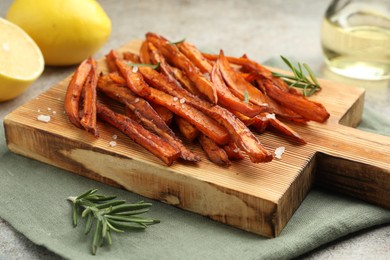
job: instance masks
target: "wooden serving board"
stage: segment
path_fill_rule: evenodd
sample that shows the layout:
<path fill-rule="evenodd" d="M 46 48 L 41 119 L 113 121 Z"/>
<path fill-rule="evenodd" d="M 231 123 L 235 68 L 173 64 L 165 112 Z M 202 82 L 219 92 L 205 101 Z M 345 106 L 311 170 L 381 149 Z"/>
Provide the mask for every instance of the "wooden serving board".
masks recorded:
<path fill-rule="evenodd" d="M 228 168 L 220 167 L 208 161 L 197 144 L 188 144 L 191 149 L 202 157 L 202 161 L 196 165 L 178 162 L 168 168 L 158 159 L 115 129 L 99 122 L 100 137 L 96 138 L 71 124 L 64 113 L 63 102 L 70 76 L 44 93 L 20 107 L 8 115 L 4 121 L 7 143 L 11 151 L 70 171 L 107 184 L 114 185 L 145 196 L 197 213 L 238 228 L 269 237 L 276 237 L 281 231 L 315 183 L 390 209 L 390 138 L 360 131 L 354 128 L 360 120 L 363 108 L 364 90 L 327 81 L 321 80 L 323 90 L 311 98 L 324 104 L 332 116 L 325 124 L 311 122 L 306 125 L 290 125 L 308 141 L 307 145 L 298 145 L 283 137 L 272 133 L 266 133 L 258 136 L 266 148 L 272 151 L 281 146 L 287 147 L 280 160 L 276 159 L 269 163 L 255 164 L 248 159 L 232 163 Z M 137 51 L 140 41 L 134 41 L 122 47 L 117 51 Z M 51 115 L 51 121 L 47 123 L 36 120 L 39 114 Z M 113 140 L 113 135 L 117 135 L 117 146 L 111 147 L 108 143 Z M 100 59 L 99 67 L 105 68 L 105 62 Z"/>

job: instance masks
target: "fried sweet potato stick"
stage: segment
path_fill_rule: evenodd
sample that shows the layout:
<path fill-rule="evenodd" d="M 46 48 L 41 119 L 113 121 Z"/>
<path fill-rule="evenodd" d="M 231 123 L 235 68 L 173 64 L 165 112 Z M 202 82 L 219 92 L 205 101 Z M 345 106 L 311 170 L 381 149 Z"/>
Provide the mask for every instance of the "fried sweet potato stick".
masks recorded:
<path fill-rule="evenodd" d="M 208 116 L 207 116 L 195 108 L 187 104 L 183 98 L 178 98 L 179 94 L 174 96 L 148 86 L 143 79 L 136 82 L 139 84 L 138 88 L 133 90 L 145 90 L 151 94 L 144 97 L 149 101 L 163 106 L 167 108 L 175 114 L 187 120 L 196 127 L 203 133 L 219 144 L 224 144 L 228 142 L 230 138 L 229 134 L 224 127 L 220 126 L 217 122 Z M 149 74 L 149 78 L 144 78 L 149 82 L 156 80 L 164 80 L 166 84 L 173 86 L 178 89 L 185 90 L 173 84 L 162 74 L 148 67 L 141 66 L 138 69 L 144 77 Z M 142 96 L 142 94 L 135 92 L 137 94 Z M 131 83 L 135 85 L 135 82 Z"/>
<path fill-rule="evenodd" d="M 151 62 L 149 50 L 148 45 L 148 41 L 144 40 L 141 45 L 140 50 L 140 61 L 145 64 L 151 64 Z"/>
<path fill-rule="evenodd" d="M 250 102 L 259 106 L 264 106 L 266 99 L 261 91 L 248 82 L 238 73 L 232 68 L 229 62 L 225 57 L 223 52 L 221 49 L 219 57 L 216 63 L 218 68 L 221 72 L 222 76 L 229 88 L 232 92 L 234 94 L 242 100 L 247 98 Z"/>
<path fill-rule="evenodd" d="M 163 139 L 156 135 L 150 132 L 144 128 L 139 124 L 133 120 L 121 114 L 116 113 L 98 101 L 97 106 L 98 117 L 114 126 L 128 136 L 137 143 L 146 149 L 160 159 L 169 166 L 179 157 L 180 153 L 179 149 Z"/>
<path fill-rule="evenodd" d="M 109 72 L 118 72 L 118 68 L 116 64 L 116 60 L 118 59 L 117 53 L 113 50 L 112 50 L 106 55 L 105 56 L 107 65 Z"/>
<path fill-rule="evenodd" d="M 150 105 L 152 106 L 157 113 L 163 120 L 168 126 L 172 123 L 173 118 L 173 114 L 170 110 L 163 106 L 152 103 Z"/>
<path fill-rule="evenodd" d="M 264 74 L 269 76 L 271 78 L 272 74 L 268 74 L 269 70 L 258 64 L 246 58 L 242 58 L 228 57 L 224 56 L 229 62 L 232 61 L 239 65 L 243 65 L 250 64 L 250 69 L 258 69 L 258 71 L 253 71 L 247 75 L 245 79 L 248 83 L 254 80 L 257 82 L 258 87 L 262 93 L 255 91 L 251 93 L 248 92 L 248 98 L 254 95 L 259 95 L 261 101 L 268 105 L 270 112 L 274 111 L 273 112 L 279 116 L 292 121 L 303 123 L 309 121 L 297 113 L 293 111 L 288 108 L 282 106 L 269 97 L 267 96 L 265 88 L 263 86 L 262 80 L 266 77 L 258 72 L 260 71 L 264 71 Z M 236 95 L 240 97 L 244 94 L 245 96 L 245 89 L 238 91 L 240 89 L 236 89 L 237 91 L 233 90 Z M 216 55 L 216 61 L 220 61 L 219 60 Z"/>
<path fill-rule="evenodd" d="M 126 87 L 119 86 L 116 84 L 107 80 L 107 76 L 99 77 L 98 89 L 111 98 L 123 104 L 134 114 L 137 119 L 136 121 L 140 123 L 173 145 L 177 147 L 180 151 L 180 157 L 185 160 L 195 162 L 200 160 L 200 157 L 196 155 L 187 149 L 181 141 L 168 126 L 164 121 L 157 113 L 148 102 L 141 98 L 136 96 Z M 133 119 L 133 116 L 129 116 Z"/>
<path fill-rule="evenodd" d="M 140 57 L 139 55 L 131 52 L 124 52 L 123 55 L 123 59 L 126 60 L 130 61 L 134 63 L 139 63 L 141 62 Z"/>
<path fill-rule="evenodd" d="M 138 123 L 142 125 L 142 122 L 138 116 L 127 106 L 125 106 L 124 111 L 124 115 L 130 118 Z"/>
<path fill-rule="evenodd" d="M 147 40 L 153 43 L 161 52 L 167 60 L 175 66 L 183 70 L 191 81 L 195 84 L 198 90 L 209 99 L 209 101 L 216 105 L 217 102 L 217 95 L 216 90 L 213 85 L 209 80 L 205 78 L 198 68 L 185 56 L 181 53 L 177 47 L 170 43 L 163 37 L 153 33 L 147 33 L 146 36 Z"/>
<path fill-rule="evenodd" d="M 272 72 L 268 69 L 260 64 L 248 59 L 246 55 L 243 55 L 243 57 L 237 58 L 238 57 L 225 56 L 229 63 L 242 66 L 250 70 L 251 71 L 257 71 L 263 75 L 264 76 L 268 78 L 272 77 Z M 202 53 L 202 54 L 205 58 L 209 60 L 216 61 L 219 57 L 219 55 L 215 54 L 210 54 Z"/>
<path fill-rule="evenodd" d="M 132 67 L 127 64 L 123 60 L 117 59 L 116 61 L 116 65 L 117 65 L 121 74 L 125 79 L 128 87 L 135 93 L 140 96 L 143 97 L 150 95 L 150 88 L 144 86 L 146 85 L 142 77 L 138 72 L 134 72 L 132 71 Z"/>
<path fill-rule="evenodd" d="M 167 76 L 170 81 L 179 86 L 182 86 L 192 93 L 198 96 L 202 96 L 203 95 L 183 72 L 183 71 L 175 67 L 170 66 L 167 62 L 165 58 L 157 48 L 150 42 L 144 41 L 148 43 L 149 49 L 149 57 L 151 61 L 155 64 L 160 64 L 160 68 L 162 73 Z"/>
<path fill-rule="evenodd" d="M 121 85 L 125 85 L 127 84 L 125 79 L 117 72 L 112 72 L 108 74 L 108 75 L 112 81 L 116 83 Z"/>
<path fill-rule="evenodd" d="M 260 142 L 256 137 L 245 125 L 245 124 L 238 119 L 229 111 L 218 106 L 213 106 L 211 109 L 203 111 L 208 115 L 213 118 L 222 125 L 228 130 L 232 137 L 232 141 L 236 143 L 249 157 L 251 161 L 255 163 L 264 162 L 268 162 L 272 160 L 273 156 L 264 148 Z"/>
<path fill-rule="evenodd" d="M 197 67 L 199 68 L 202 73 L 211 73 L 212 67 L 212 66 L 209 62 L 196 47 L 192 44 L 188 42 L 184 41 L 184 42 L 177 44 L 177 46 L 182 53 Z"/>
<path fill-rule="evenodd" d="M 284 91 L 275 85 L 272 81 L 268 79 L 264 79 L 264 85 L 267 91 L 267 95 L 268 95 L 279 103 L 297 113 L 306 119 L 322 123 L 328 119 L 330 115 L 322 104 L 309 100 L 302 96 L 295 95 Z"/>
<path fill-rule="evenodd" d="M 223 148 L 219 147 L 216 143 L 206 136 L 202 134 L 200 134 L 198 138 L 200 144 L 210 161 L 219 165 L 224 166 L 230 166 L 231 164 L 227 154 Z"/>
<path fill-rule="evenodd" d="M 86 131 L 92 133 L 96 137 L 99 135 L 96 123 L 96 108 L 97 96 L 96 89 L 98 78 L 98 74 L 96 61 L 89 57 L 88 61 L 91 65 L 91 69 L 84 85 L 83 100 L 83 115 L 80 121 L 80 123 Z"/>
<path fill-rule="evenodd" d="M 171 82 L 180 86 L 180 84 L 177 80 L 174 75 L 175 75 L 172 68 L 171 67 L 167 62 L 165 58 L 157 48 L 150 42 L 148 44 L 149 48 L 150 58 L 154 64 L 160 64 L 159 68 L 162 73 L 167 76 L 167 77 Z"/>
<path fill-rule="evenodd" d="M 220 125 L 213 119 L 203 113 L 192 106 L 187 104 L 183 98 L 179 98 L 168 94 L 162 91 L 152 88 L 151 89 L 151 95 L 146 98 L 151 101 L 160 105 L 164 106 L 170 110 L 175 114 L 185 119 L 190 123 L 196 127 L 199 131 L 203 133 L 217 143 L 221 145 L 225 144 L 229 142 L 230 138 L 229 134 L 224 127 Z"/>
<path fill-rule="evenodd" d="M 221 106 L 229 109 L 230 110 L 234 110 L 239 112 L 249 117 L 253 117 L 263 112 L 269 111 L 269 108 L 266 106 L 257 106 L 251 103 L 247 103 L 240 99 L 236 96 L 232 94 L 230 90 L 226 85 L 219 70 L 217 65 L 214 65 L 211 72 L 210 76 L 213 83 L 217 91 L 218 97 L 218 102 Z"/>
<path fill-rule="evenodd" d="M 249 117 L 239 112 L 235 111 L 231 112 L 241 121 L 247 126 L 249 126 L 253 125 L 253 122 L 254 124 L 256 120 L 257 122 L 257 116 L 253 117 Z"/>
<path fill-rule="evenodd" d="M 245 158 L 245 155 L 234 142 L 228 143 L 230 144 L 224 146 L 223 148 L 228 156 L 229 159 L 232 160 L 241 160 Z"/>
<path fill-rule="evenodd" d="M 139 71 L 143 76 L 146 82 L 155 88 L 160 90 L 173 96 L 183 98 L 187 101 L 191 101 L 191 104 L 195 102 L 202 104 L 202 106 L 208 107 L 215 106 L 210 103 L 199 98 L 198 96 L 194 95 L 185 89 L 176 85 L 171 83 L 166 77 L 166 76 L 148 67 L 139 67 Z"/>
<path fill-rule="evenodd" d="M 200 133 L 198 129 L 186 120 L 178 116 L 175 116 L 175 122 L 180 132 L 185 138 L 191 142 L 192 142 L 197 138 Z"/>
<path fill-rule="evenodd" d="M 253 123 L 250 125 L 256 129 L 257 133 L 264 133 L 267 128 L 269 124 L 269 120 L 266 116 L 262 115 L 259 115 L 253 118 Z"/>
<path fill-rule="evenodd" d="M 288 126 L 276 118 L 271 117 L 269 118 L 268 119 L 269 125 L 270 125 L 275 129 L 285 135 L 293 138 L 293 140 L 294 140 L 301 144 L 306 144 L 306 142 L 298 133 Z"/>
<path fill-rule="evenodd" d="M 80 99 L 83 87 L 91 69 L 91 65 L 87 58 L 79 65 L 72 77 L 67 88 L 64 105 L 66 113 L 71 123 L 75 125 L 76 127 L 81 128 L 79 112 L 79 107 Z"/>
<path fill-rule="evenodd" d="M 329 114 L 323 106 L 323 105 L 309 100 L 304 97 L 294 89 L 288 87 L 286 83 L 282 80 L 272 75 L 272 72 L 263 66 L 249 59 L 245 56 L 241 58 L 236 58 L 230 57 L 225 59 L 229 62 L 240 65 L 246 68 L 250 71 L 254 71 L 257 72 L 263 76 L 265 81 L 264 85 L 267 90 L 267 95 L 281 104 L 287 108 L 297 113 L 307 120 L 311 120 L 319 122 L 325 122 L 329 116 Z M 209 56 L 205 55 L 206 57 L 215 59 L 215 56 Z M 295 105 L 292 103 L 300 101 L 300 103 Z M 289 96 L 292 99 L 288 99 Z M 287 93 L 291 95 L 285 94 Z"/>
<path fill-rule="evenodd" d="M 273 76 L 272 71 L 258 63 L 248 58 L 246 54 L 245 53 L 242 57 L 238 58 L 237 57 L 225 56 L 228 61 L 233 64 L 242 66 L 244 68 L 250 72 L 254 72 L 264 77 L 273 81 L 275 85 L 279 86 L 278 87 L 286 92 L 289 92 L 293 94 L 301 94 L 294 89 L 295 88 L 290 88 L 283 80 L 277 77 Z M 216 61 L 218 59 L 218 55 L 208 54 L 202 53 L 204 57 L 210 60 Z M 248 81 L 251 81 L 251 77 L 255 76 L 252 74 L 253 75 L 248 75 Z"/>
<path fill-rule="evenodd" d="M 181 70 L 175 67 L 172 67 L 172 70 L 176 79 L 178 80 L 182 87 L 183 87 L 188 91 L 193 94 L 197 96 L 202 96 L 202 95 L 196 87 Z"/>
<path fill-rule="evenodd" d="M 147 82 L 153 86 L 173 96 L 182 98 L 193 107 L 207 115 L 209 117 L 214 119 L 228 131 L 233 140 L 250 158 L 252 162 L 267 162 L 272 160 L 272 155 L 262 146 L 260 142 L 246 126 L 229 111 L 217 105 L 213 105 L 193 95 L 184 89 L 170 83 L 165 77 L 165 76 L 147 67 L 140 67 L 139 69 Z M 189 120 L 192 124 L 196 125 Z M 220 143 L 213 139 L 215 141 L 219 144 Z"/>
<path fill-rule="evenodd" d="M 283 106 L 270 97 L 265 93 L 267 93 L 266 89 L 264 85 L 264 78 L 262 79 L 256 79 L 257 87 L 265 94 L 264 96 L 268 105 L 275 114 L 287 120 L 288 120 L 301 123 L 306 123 L 308 120 L 292 110 L 288 108 Z"/>

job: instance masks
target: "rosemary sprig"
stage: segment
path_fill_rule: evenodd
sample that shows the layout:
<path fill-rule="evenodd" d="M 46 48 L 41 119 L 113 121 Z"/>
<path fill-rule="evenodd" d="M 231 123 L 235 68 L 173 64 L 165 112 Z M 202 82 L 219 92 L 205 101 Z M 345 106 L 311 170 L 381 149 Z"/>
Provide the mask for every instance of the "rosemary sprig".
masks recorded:
<path fill-rule="evenodd" d="M 281 58 L 288 67 L 290 68 L 294 75 L 293 76 L 275 72 L 271 73 L 275 76 L 283 79 L 290 87 L 294 87 L 303 89 L 304 96 L 309 96 L 313 95 L 316 91 L 320 91 L 321 87 L 313 72 L 307 64 L 303 63 L 303 66 L 298 62 L 298 67 L 294 67 L 290 61 L 286 57 L 281 56 Z M 309 79 L 304 72 L 302 66 L 305 68 L 309 76 Z"/>
<path fill-rule="evenodd" d="M 154 219 L 144 218 L 138 215 L 142 214 L 148 211 L 152 204 L 141 201 L 131 204 L 127 203 L 123 200 L 114 200 L 117 196 L 108 196 L 97 194 L 97 189 L 92 189 L 76 197 L 71 197 L 67 198 L 72 202 L 72 218 L 73 226 L 76 227 L 78 223 L 79 208 L 82 209 L 81 217 L 86 219 L 84 231 L 85 235 L 89 234 L 93 226 L 95 226 L 93 234 L 92 245 L 92 254 L 96 254 L 98 247 L 101 247 L 106 239 L 111 246 L 112 243 L 111 232 L 123 232 L 126 230 L 143 230 L 148 227 L 148 225 L 159 223 L 161 221 Z"/>

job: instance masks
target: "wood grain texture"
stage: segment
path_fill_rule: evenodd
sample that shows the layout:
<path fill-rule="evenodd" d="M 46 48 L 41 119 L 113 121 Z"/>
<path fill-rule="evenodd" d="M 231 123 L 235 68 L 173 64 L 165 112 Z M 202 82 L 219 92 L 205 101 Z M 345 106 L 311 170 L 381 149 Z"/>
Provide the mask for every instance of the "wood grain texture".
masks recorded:
<path fill-rule="evenodd" d="M 178 162 L 168 168 L 159 160 L 114 128 L 98 122 L 100 137 L 96 138 L 71 124 L 64 113 L 63 102 L 67 85 L 70 78 L 68 77 L 44 93 L 15 110 L 4 119 L 7 144 L 11 151 L 70 171 L 74 173 L 131 191 L 208 217 L 226 224 L 264 236 L 273 237 L 278 235 L 299 206 L 314 183 L 339 191 L 390 209 L 390 138 L 360 131 L 349 127 L 357 125 L 360 120 L 363 107 L 364 93 L 362 89 L 322 80 L 323 90 L 311 98 L 324 104 L 332 116 L 325 124 L 311 122 L 306 125 L 290 125 L 308 141 L 307 145 L 298 145 L 285 138 L 273 133 L 262 134 L 259 138 L 266 148 L 272 151 L 281 146 L 286 146 L 286 151 L 280 160 L 276 159 L 269 163 L 261 164 L 252 164 L 248 158 L 234 163 L 228 168 L 220 167 L 208 161 L 197 144 L 187 144 L 190 149 L 201 156 L 202 162 L 195 164 Z M 139 41 L 133 41 L 117 50 L 138 51 Z M 36 120 L 39 114 L 51 115 L 51 121 L 46 123 Z M 113 135 L 118 135 L 117 146 L 113 147 L 109 145 Z M 105 70 L 104 60 L 99 60 L 99 66 Z"/>

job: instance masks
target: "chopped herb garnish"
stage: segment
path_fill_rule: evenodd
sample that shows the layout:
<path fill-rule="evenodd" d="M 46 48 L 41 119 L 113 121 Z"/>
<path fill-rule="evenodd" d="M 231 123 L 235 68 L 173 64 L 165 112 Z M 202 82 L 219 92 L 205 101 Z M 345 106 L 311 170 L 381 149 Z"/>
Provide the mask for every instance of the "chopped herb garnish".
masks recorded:
<path fill-rule="evenodd" d="M 247 90 L 245 91 L 244 92 L 244 101 L 245 103 L 249 103 L 249 94 Z"/>

